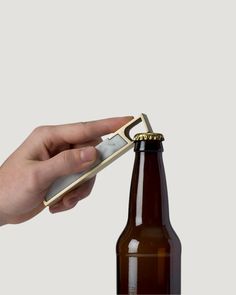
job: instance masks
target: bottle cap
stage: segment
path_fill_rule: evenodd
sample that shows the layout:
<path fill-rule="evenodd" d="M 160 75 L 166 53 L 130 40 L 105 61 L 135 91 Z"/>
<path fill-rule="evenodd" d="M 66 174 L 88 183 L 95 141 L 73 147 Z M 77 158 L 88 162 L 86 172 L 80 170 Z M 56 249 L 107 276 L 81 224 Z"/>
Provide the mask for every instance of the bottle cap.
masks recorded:
<path fill-rule="evenodd" d="M 153 140 L 160 141 L 164 141 L 164 137 L 161 133 L 157 133 L 149 132 L 147 133 L 139 133 L 134 136 L 134 141 L 146 141 Z"/>

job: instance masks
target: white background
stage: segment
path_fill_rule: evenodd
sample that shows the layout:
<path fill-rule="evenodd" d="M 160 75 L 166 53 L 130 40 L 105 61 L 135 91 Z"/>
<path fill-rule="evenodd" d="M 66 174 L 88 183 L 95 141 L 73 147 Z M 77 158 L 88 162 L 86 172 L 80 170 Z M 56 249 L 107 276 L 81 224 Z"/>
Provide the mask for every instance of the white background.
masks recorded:
<path fill-rule="evenodd" d="M 182 242 L 182 290 L 184 295 L 215 294 L 235 294 L 235 184 L 235 107 L 236 85 L 235 1 L 49 1 L 2 1 L 0 3 L 0 159 L 2 163 L 37 125 L 56 124 L 91 120 L 119 115 L 147 113 L 155 131 L 163 133 L 166 137 L 164 158 L 169 192 L 170 211 L 172 223 Z M 22 224 L 2 226 L 0 230 L 0 292 L 5 295 L 14 294 L 34 295 L 43 294 L 101 294 L 108 295 L 115 294 L 116 276 L 115 249 L 116 241 L 126 222 L 130 180 L 134 154 L 130 152 L 98 175 L 96 184 L 90 197 L 80 202 L 74 210 L 52 216 L 47 210 L 32 220 Z"/>

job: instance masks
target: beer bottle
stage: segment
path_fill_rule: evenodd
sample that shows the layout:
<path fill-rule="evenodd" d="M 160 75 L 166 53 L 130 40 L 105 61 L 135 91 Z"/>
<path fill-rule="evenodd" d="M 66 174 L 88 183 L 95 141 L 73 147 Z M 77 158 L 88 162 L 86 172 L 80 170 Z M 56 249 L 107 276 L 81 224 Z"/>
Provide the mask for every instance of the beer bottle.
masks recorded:
<path fill-rule="evenodd" d="M 116 248 L 117 256 L 117 294 L 127 294 L 131 295 L 146 294 L 180 294 L 181 282 L 181 244 L 179 239 L 172 227 L 169 219 L 168 198 L 165 174 L 162 156 L 163 148 L 162 142 L 164 139 L 162 134 L 158 133 L 140 133 L 135 136 L 134 143 L 135 159 L 130 190 L 129 211 L 127 224 L 118 240 Z"/>

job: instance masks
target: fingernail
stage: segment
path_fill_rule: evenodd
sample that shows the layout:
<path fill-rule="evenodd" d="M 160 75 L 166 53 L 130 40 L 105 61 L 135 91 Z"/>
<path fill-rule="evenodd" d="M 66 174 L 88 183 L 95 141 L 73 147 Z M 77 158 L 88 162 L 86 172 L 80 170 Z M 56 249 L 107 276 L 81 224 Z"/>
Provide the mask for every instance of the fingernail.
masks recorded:
<path fill-rule="evenodd" d="M 83 149 L 80 152 L 80 156 L 82 161 L 85 162 L 89 162 L 95 160 L 96 156 L 96 153 L 94 148 L 92 147 L 87 147 Z"/>

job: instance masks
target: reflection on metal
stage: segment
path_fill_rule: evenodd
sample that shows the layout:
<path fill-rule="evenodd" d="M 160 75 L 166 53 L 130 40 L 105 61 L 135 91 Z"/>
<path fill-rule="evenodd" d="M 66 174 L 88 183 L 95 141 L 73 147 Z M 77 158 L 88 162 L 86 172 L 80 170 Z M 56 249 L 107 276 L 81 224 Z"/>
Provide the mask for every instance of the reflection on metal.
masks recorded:
<path fill-rule="evenodd" d="M 142 122 L 145 130 L 145 132 L 152 132 L 152 129 L 148 119 L 145 114 L 141 114 L 139 117 L 135 118 L 119 129 L 112 137 L 105 140 L 96 147 L 100 155 L 99 161 L 91 168 L 81 173 L 78 173 L 62 177 L 56 180 L 50 188 L 45 198 L 44 202 L 45 206 L 50 206 L 57 202 L 66 194 L 79 186 L 96 175 L 100 171 L 133 147 L 134 143 L 133 139 L 130 137 L 130 133 L 131 129 L 137 125 Z"/>

